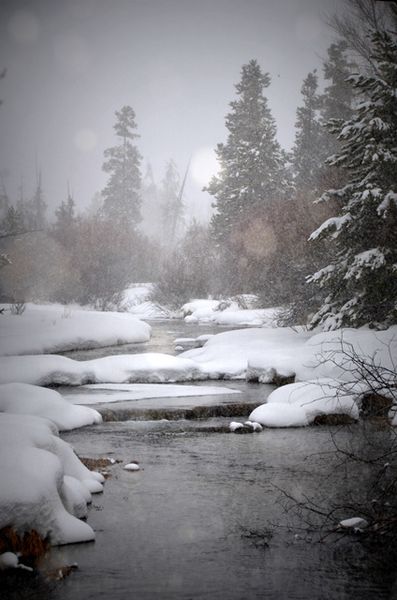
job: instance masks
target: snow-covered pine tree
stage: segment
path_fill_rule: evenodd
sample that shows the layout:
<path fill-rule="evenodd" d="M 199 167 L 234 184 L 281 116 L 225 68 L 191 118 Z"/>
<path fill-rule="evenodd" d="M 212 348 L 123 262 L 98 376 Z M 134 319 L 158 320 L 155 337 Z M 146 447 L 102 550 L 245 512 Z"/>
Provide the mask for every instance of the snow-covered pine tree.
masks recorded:
<path fill-rule="evenodd" d="M 116 121 L 114 128 L 117 136 L 120 140 L 120 144 L 105 150 L 105 161 L 103 165 L 103 170 L 110 175 L 108 183 L 102 193 L 104 200 L 103 211 L 105 217 L 120 223 L 128 224 L 134 227 L 140 222 L 141 218 L 140 210 L 141 202 L 140 192 L 141 188 L 141 176 L 140 169 L 141 155 L 132 141 L 140 136 L 135 132 L 137 126 L 135 120 L 135 111 L 129 106 L 123 106 L 120 111 L 116 111 Z"/>
<path fill-rule="evenodd" d="M 350 77 L 349 81 L 358 96 L 358 101 L 351 119 L 341 124 L 336 120 L 329 122 L 330 131 L 337 134 L 342 147 L 338 154 L 330 158 L 330 164 L 343 168 L 349 175 L 348 183 L 344 187 L 327 191 L 321 199 L 325 201 L 336 197 L 341 208 L 339 215 L 325 221 L 311 236 L 311 241 L 321 237 L 333 244 L 336 250 L 334 260 L 309 278 L 328 292 L 328 296 L 312 321 L 312 325 L 321 324 L 326 330 L 346 325 L 357 326 L 368 323 L 373 325 L 397 322 L 397 94 L 397 38 L 385 32 L 376 32 L 372 37 L 373 60 L 377 68 L 377 75 L 358 74 Z"/>
<path fill-rule="evenodd" d="M 220 167 L 219 176 L 213 177 L 206 189 L 215 199 L 216 212 L 212 220 L 212 230 L 217 241 L 222 243 L 230 238 L 236 225 L 240 225 L 243 220 L 250 220 L 253 216 L 265 212 L 271 201 L 284 195 L 288 186 L 288 179 L 286 169 L 286 158 L 276 138 L 276 126 L 263 91 L 270 85 L 270 77 L 268 73 L 263 73 L 256 60 L 252 60 L 242 67 L 241 80 L 236 86 L 238 99 L 230 103 L 231 111 L 226 117 L 226 126 L 229 132 L 226 144 L 218 144 L 216 152 Z"/>
<path fill-rule="evenodd" d="M 181 195 L 181 183 L 179 174 L 175 162 L 171 159 L 166 166 L 165 176 L 162 181 L 162 186 L 160 194 L 161 200 L 161 216 L 163 244 L 173 249 L 177 241 L 177 233 L 181 226 L 183 219 L 184 207 Z"/>
<path fill-rule="evenodd" d="M 216 152 L 220 167 L 219 174 L 211 180 L 206 190 L 215 198 L 214 206 L 216 210 L 211 222 L 212 238 L 219 248 L 220 276 L 219 285 L 229 293 L 255 292 L 260 293 L 267 287 L 270 260 L 277 250 L 277 220 L 280 215 L 279 208 L 291 190 L 290 177 L 286 167 L 287 159 L 276 138 L 276 126 L 264 93 L 270 82 L 269 74 L 263 72 L 255 59 L 242 67 L 240 82 L 236 85 L 237 99 L 230 103 L 231 110 L 226 117 L 226 126 L 229 132 L 226 143 L 218 144 Z"/>
<path fill-rule="evenodd" d="M 332 119 L 340 119 L 345 121 L 351 118 L 352 114 L 353 90 L 351 85 L 349 84 L 348 79 L 352 72 L 353 65 L 349 60 L 347 56 L 348 45 L 343 39 L 330 45 L 327 52 L 327 58 L 323 65 L 324 79 L 328 84 L 320 98 L 321 107 L 320 112 L 323 128 L 322 147 L 319 158 L 322 163 L 330 156 L 339 151 L 340 145 L 337 138 L 330 133 L 326 124 Z"/>
<path fill-rule="evenodd" d="M 318 113 L 320 105 L 320 100 L 317 92 L 318 88 L 318 78 L 315 70 L 308 74 L 302 85 L 301 91 L 303 99 L 303 105 L 298 107 L 296 115 L 296 131 L 295 142 L 292 153 L 292 160 L 294 172 L 294 179 L 297 190 L 314 192 L 318 184 L 319 171 L 321 164 L 319 156 L 321 155 L 322 130 L 320 123 Z"/>

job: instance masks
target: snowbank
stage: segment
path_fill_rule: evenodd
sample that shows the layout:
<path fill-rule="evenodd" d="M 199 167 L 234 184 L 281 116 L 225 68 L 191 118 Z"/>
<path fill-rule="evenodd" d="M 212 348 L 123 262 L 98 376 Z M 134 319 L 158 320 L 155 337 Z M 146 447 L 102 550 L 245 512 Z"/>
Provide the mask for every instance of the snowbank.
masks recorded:
<path fill-rule="evenodd" d="M 96 411 L 87 407 L 75 406 L 63 398 L 58 392 L 41 387 L 22 383 L 12 383 L 0 385 L 0 413 L 6 413 L 32 415 L 44 417 L 53 421 L 60 431 L 72 429 L 95 423 L 100 423 L 102 420 L 101 415 Z"/>
<path fill-rule="evenodd" d="M 137 284 L 132 286 L 124 291 L 123 298 L 121 304 L 121 310 L 126 311 L 131 314 L 140 319 L 149 320 L 155 320 L 175 318 L 176 315 L 172 311 L 165 307 L 150 300 L 154 287 L 153 283 L 147 283 L 145 284 Z"/>
<path fill-rule="evenodd" d="M 9 525 L 22 532 L 34 529 L 45 538 L 48 534 L 53 545 L 90 541 L 95 538 L 94 532 L 88 524 L 79 520 L 79 516 L 85 516 L 87 503 L 91 498 L 91 493 L 102 492 L 103 477 L 98 473 L 90 472 L 79 460 L 69 445 L 59 438 L 55 425 L 49 420 L 35 416 L 0 414 L 0 452 L 2 459 L 0 463 L 0 529 Z"/>
<path fill-rule="evenodd" d="M 356 401 L 360 394 L 349 393 L 341 388 L 340 381 L 325 378 L 313 381 L 295 383 L 283 386 L 272 392 L 268 398 L 267 403 L 257 408 L 250 414 L 249 419 L 268 427 L 303 426 L 313 422 L 318 415 L 341 414 L 347 415 L 354 419 L 358 419 L 359 411 Z"/>
<path fill-rule="evenodd" d="M 187 323 L 212 323 L 223 326 L 252 326 L 257 327 L 266 326 L 270 327 L 274 325 L 278 310 L 274 308 L 264 309 L 242 309 L 237 302 L 231 299 L 227 301 L 196 299 L 182 306 L 181 310 Z"/>
<path fill-rule="evenodd" d="M 258 379 L 263 382 L 271 382 L 276 373 L 285 377 L 293 376 L 298 368 L 300 352 L 306 341 L 314 334 L 303 331 L 296 331 L 289 328 L 268 329 L 264 328 L 259 329 L 255 328 L 225 332 L 211 337 L 202 348 L 192 349 L 178 356 L 189 359 L 199 364 L 202 374 L 211 379 L 223 378 L 230 379 Z"/>
<path fill-rule="evenodd" d="M 149 325 L 126 313 L 90 311 L 75 307 L 71 308 L 60 305 L 38 305 L 28 304 L 25 312 L 21 315 L 5 314 L 1 316 L 0 343 L 0 355 L 21 355 L 62 352 L 74 349 L 84 349 L 131 343 L 146 342 L 150 339 L 151 329 Z"/>
<path fill-rule="evenodd" d="M 0 357 L 0 383 L 19 382 L 45 386 L 57 384 L 64 385 L 80 385 L 90 383 L 131 383 L 136 382 L 159 383 L 186 381 L 204 378 L 197 364 L 189 359 L 158 353 L 147 353 L 134 355 L 116 355 L 88 361 L 76 361 L 66 357 L 54 355 L 12 356 Z"/>
<path fill-rule="evenodd" d="M 383 331 L 375 331 L 367 328 L 357 329 L 344 329 L 337 331 L 318 333 L 286 328 L 237 330 L 216 335 L 209 339 L 203 348 L 189 350 L 179 356 L 195 361 L 199 365 L 203 375 L 210 378 L 243 378 L 264 383 L 276 382 L 281 378 L 294 378 L 297 383 L 284 386 L 269 396 L 268 402 L 250 415 L 250 419 L 267 426 L 301 426 L 313 422 L 317 415 L 344 414 L 354 419 L 358 418 L 358 406 L 364 394 L 374 389 L 379 393 L 390 397 L 397 405 L 397 392 L 395 387 L 386 389 L 380 387 L 378 382 L 369 378 L 368 373 L 375 367 L 384 380 L 394 382 L 397 362 L 397 325 Z M 397 413 L 391 415 L 393 425 L 397 425 Z"/>

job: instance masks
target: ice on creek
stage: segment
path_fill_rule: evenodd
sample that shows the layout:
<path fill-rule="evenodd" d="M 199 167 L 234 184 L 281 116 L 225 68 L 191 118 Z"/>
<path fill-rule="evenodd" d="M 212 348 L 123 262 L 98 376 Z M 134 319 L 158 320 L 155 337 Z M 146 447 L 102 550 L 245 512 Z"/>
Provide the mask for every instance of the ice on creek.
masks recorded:
<path fill-rule="evenodd" d="M 104 477 L 98 473 L 89 471 L 81 462 L 68 444 L 59 438 L 57 429 L 53 422 L 38 416 L 4 414 L 0 415 L 0 449 L 2 459 L 0 463 L 0 528 L 11 526 L 22 532 L 34 529 L 44 537 L 48 535 L 53 545 L 82 542 L 94 540 L 95 534 L 89 525 L 78 518 L 85 515 L 85 506 L 91 499 L 91 494 L 102 492 Z"/>
<path fill-rule="evenodd" d="M 0 341 L 0 355 L 18 355 L 41 354 L 61 352 L 73 349 L 84 349 L 131 343 L 146 342 L 150 339 L 151 327 L 130 314 L 117 312 L 104 312 L 85 310 L 80 307 L 67 307 L 55 304 L 45 305 L 28 304 L 24 313 L 20 315 L 3 314 L 1 318 Z"/>
<path fill-rule="evenodd" d="M 86 405 L 104 403 L 110 403 L 131 400 L 129 401 L 157 398 L 170 398 L 193 397 L 219 395 L 240 394 L 240 390 L 236 390 L 228 387 L 178 385 L 168 384 L 89 384 L 81 387 L 88 392 L 75 391 L 68 392 L 66 397 L 69 402 L 73 404 L 82 404 Z"/>
<path fill-rule="evenodd" d="M 10 383 L 8 384 L 0 384 L 0 413 L 6 413 L 30 415 L 34 415 L 47 418 L 53 421 L 60 431 L 73 429 L 96 423 L 100 423 L 102 419 L 101 415 L 95 410 L 88 407 L 76 406 L 66 400 L 56 391 L 33 385 L 21 383 Z"/>

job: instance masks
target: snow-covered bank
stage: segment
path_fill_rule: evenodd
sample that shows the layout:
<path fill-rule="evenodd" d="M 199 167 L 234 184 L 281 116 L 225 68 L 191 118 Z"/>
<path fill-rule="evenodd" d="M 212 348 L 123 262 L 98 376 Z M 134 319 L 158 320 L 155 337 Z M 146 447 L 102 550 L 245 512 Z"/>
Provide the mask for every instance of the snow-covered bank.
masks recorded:
<path fill-rule="evenodd" d="M 286 377 L 293 376 L 300 365 L 302 350 L 306 342 L 314 333 L 301 330 L 297 331 L 287 328 L 253 328 L 224 332 L 211 337 L 202 348 L 193 349 L 180 354 L 180 358 L 186 358 L 198 364 L 203 375 L 212 379 L 224 378 L 231 379 L 258 379 L 262 382 L 267 383 L 271 382 L 276 374 Z"/>
<path fill-rule="evenodd" d="M 128 313 L 104 312 L 86 310 L 79 308 L 53 304 L 41 305 L 28 304 L 25 312 L 21 315 L 1 314 L 0 343 L 0 355 L 13 355 L 40 354 L 62 352 L 73 349 L 84 349 L 130 343 L 146 342 L 150 339 L 151 327 Z"/>
<path fill-rule="evenodd" d="M 157 353 L 148 353 L 132 355 L 115 355 L 87 361 L 77 361 L 66 357 L 55 355 L 9 356 L 0 357 L 0 383 L 20 382 L 46 386 L 51 385 L 81 385 L 89 383 L 131 383 L 135 382 L 158 383 L 189 381 L 204 378 L 198 364 L 188 359 Z"/>
<path fill-rule="evenodd" d="M 68 430 L 96 423 L 100 423 L 103 419 L 97 411 L 87 407 L 81 406 L 75 406 L 66 400 L 56 391 L 33 385 L 22 383 L 10 383 L 0 385 L 0 413 L 7 413 L 39 416 L 49 419 L 54 422 L 60 431 Z"/>
<path fill-rule="evenodd" d="M 122 300 L 120 305 L 120 309 L 129 313 L 140 319 L 147 320 L 155 320 L 175 318 L 176 316 L 175 312 L 166 307 L 159 304 L 151 300 L 151 296 L 153 292 L 154 285 L 151 283 L 145 283 L 143 284 L 136 284 L 128 288 L 124 291 Z"/>
<path fill-rule="evenodd" d="M 189 302 L 182 306 L 181 310 L 185 320 L 188 323 L 197 323 L 199 324 L 212 323 L 223 326 L 235 326 L 270 327 L 274 326 L 279 309 L 274 308 L 262 309 L 250 309 L 239 306 L 238 302 L 232 299 L 225 301 L 201 299 L 197 299 Z M 246 297 L 246 304 L 252 303 L 252 297 Z"/>
<path fill-rule="evenodd" d="M 87 524 L 79 519 L 87 516 L 87 504 L 91 499 L 91 494 L 101 492 L 104 479 L 99 473 L 91 472 L 82 464 L 68 444 L 59 438 L 56 426 L 50 421 L 41 417 L 11 414 L 0 414 L 0 450 L 2 459 L 0 463 L 0 529 L 10 526 L 22 532 L 34 529 L 43 537 L 49 536 L 53 545 L 90 541 L 95 538 L 94 530 Z"/>

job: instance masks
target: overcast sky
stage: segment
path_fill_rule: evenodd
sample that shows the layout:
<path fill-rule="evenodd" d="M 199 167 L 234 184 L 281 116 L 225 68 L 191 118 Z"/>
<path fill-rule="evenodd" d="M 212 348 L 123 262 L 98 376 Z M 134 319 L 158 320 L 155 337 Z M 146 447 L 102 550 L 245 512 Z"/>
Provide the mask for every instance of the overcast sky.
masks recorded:
<path fill-rule="evenodd" d="M 278 126 L 279 141 L 287 149 L 293 144 L 295 115 L 302 80 L 310 70 L 319 67 L 333 36 L 324 23 L 325 12 L 332 13 L 344 6 L 342 0 L 32 0 L 0 0 L 0 67 L 7 67 L 7 76 L 0 81 L 0 98 L 4 101 L 0 111 L 0 169 L 5 175 L 9 196 L 15 197 L 22 176 L 26 195 L 31 197 L 35 184 L 35 160 L 41 166 L 46 202 L 53 207 L 66 197 L 66 182 L 70 181 L 77 204 L 88 205 L 94 193 L 104 188 L 106 177 L 101 170 L 104 149 L 114 144 L 114 112 L 127 103 L 135 109 L 140 137 L 138 141 L 144 164 L 150 161 L 157 181 L 162 179 L 165 162 L 172 156 L 182 172 L 191 156 L 193 161 L 186 196 L 197 215 L 204 214 L 210 198 L 200 190 L 209 169 L 210 150 L 226 137 L 224 119 L 239 79 L 241 66 L 254 57 L 273 78 L 267 95 Z"/>

